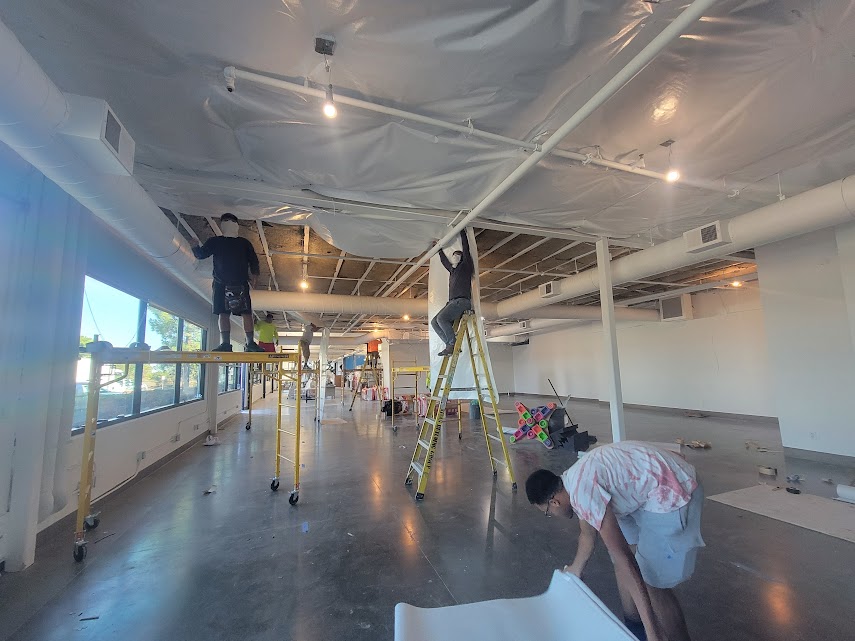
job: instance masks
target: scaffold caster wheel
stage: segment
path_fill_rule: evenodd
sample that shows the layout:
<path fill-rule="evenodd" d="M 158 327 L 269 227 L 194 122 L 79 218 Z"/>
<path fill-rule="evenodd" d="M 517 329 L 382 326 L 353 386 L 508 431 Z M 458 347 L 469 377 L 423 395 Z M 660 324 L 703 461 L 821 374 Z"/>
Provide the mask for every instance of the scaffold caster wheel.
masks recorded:
<path fill-rule="evenodd" d="M 420 501 L 424 499 L 424 494 L 422 493 L 416 493 L 415 498 L 418 501 Z"/>
<path fill-rule="evenodd" d="M 84 531 L 88 531 L 96 529 L 100 523 L 100 519 L 96 517 L 96 518 L 92 519 L 91 524 L 90 524 L 89 520 L 84 520 L 84 524 L 83 527 Z"/>
<path fill-rule="evenodd" d="M 494 468 L 493 472 L 493 476 L 496 477 L 498 472 Z"/>
<path fill-rule="evenodd" d="M 398 426 L 393 426 L 393 432 L 397 432 L 398 430 Z"/>
<path fill-rule="evenodd" d="M 459 433 L 458 436 L 459 440 L 462 440 L 462 433 Z"/>
<path fill-rule="evenodd" d="M 84 545 L 76 545 L 73 553 L 73 557 L 76 562 L 82 562 L 86 558 L 87 552 L 87 547 L 84 543 Z"/>
<path fill-rule="evenodd" d="M 517 490 L 517 484 L 515 481 L 512 485 L 512 490 L 515 491 Z"/>
<path fill-rule="evenodd" d="M 296 492 L 292 492 L 290 495 L 288 500 L 290 505 L 292 505 L 292 506 L 297 504 L 299 499 L 299 494 Z"/>
<path fill-rule="evenodd" d="M 251 422 L 247 422 L 245 426 L 245 430 L 247 430 L 247 431 L 251 429 Z"/>
<path fill-rule="evenodd" d="M 408 478 L 405 479 L 405 485 L 410 486 L 408 485 L 412 485 L 413 481 L 413 479 L 408 477 Z"/>
<path fill-rule="evenodd" d="M 272 491 L 276 491 L 279 489 L 280 483 L 278 479 L 275 479 L 271 481 L 270 488 Z"/>

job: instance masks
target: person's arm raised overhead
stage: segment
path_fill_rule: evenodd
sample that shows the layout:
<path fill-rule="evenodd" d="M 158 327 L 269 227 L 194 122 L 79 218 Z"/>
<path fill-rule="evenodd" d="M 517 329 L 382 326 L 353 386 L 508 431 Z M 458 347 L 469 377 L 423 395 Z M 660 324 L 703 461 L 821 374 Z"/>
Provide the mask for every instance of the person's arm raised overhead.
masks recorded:
<path fill-rule="evenodd" d="M 216 236 L 208 239 L 201 247 L 195 239 L 191 239 L 191 249 L 195 257 L 200 260 L 207 258 L 213 255 L 214 250 L 213 247 L 215 243 Z"/>
<path fill-rule="evenodd" d="M 465 229 L 460 232 L 461 241 L 462 245 L 462 254 L 461 264 L 466 264 L 470 266 L 474 266 L 474 262 L 471 254 L 467 231 Z"/>
<path fill-rule="evenodd" d="M 450 261 L 447 257 L 443 248 L 440 248 L 438 255 L 440 258 L 442 264 L 449 272 L 452 271 L 453 267 Z"/>
<path fill-rule="evenodd" d="M 247 247 L 247 259 L 248 261 L 250 274 L 249 281 L 252 287 L 256 287 L 258 277 L 260 273 L 260 266 L 258 257 L 251 242 L 247 240 L 245 240 Z"/>

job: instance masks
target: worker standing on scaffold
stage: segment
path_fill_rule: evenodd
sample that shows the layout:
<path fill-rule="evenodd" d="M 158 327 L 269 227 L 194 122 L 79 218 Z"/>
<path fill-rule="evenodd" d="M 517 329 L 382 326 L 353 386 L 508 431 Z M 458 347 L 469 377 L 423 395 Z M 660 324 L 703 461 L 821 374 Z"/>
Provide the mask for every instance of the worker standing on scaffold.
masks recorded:
<path fill-rule="evenodd" d="M 474 272 L 474 264 L 471 254 L 467 235 L 465 229 L 460 233 L 462 249 L 454 251 L 450 260 L 445 254 L 444 249 L 440 249 L 439 256 L 443 265 L 449 272 L 449 299 L 447 303 L 434 317 L 431 322 L 431 326 L 444 343 L 445 347 L 438 356 L 446 356 L 452 354 L 456 338 L 454 330 L 454 324 L 464 313 L 473 309 L 472 302 L 472 287 L 471 283 Z"/>
<path fill-rule="evenodd" d="M 250 283 L 254 286 L 260 271 L 258 258 L 251 243 L 246 239 L 239 236 L 239 226 L 237 217 L 229 212 L 220 217 L 220 228 L 223 235 L 210 238 L 200 247 L 195 239 L 191 240 L 191 246 L 194 256 L 200 260 L 213 256 L 213 313 L 218 316 L 218 322 L 222 343 L 211 351 L 232 352 L 230 339 L 230 314 L 242 316 L 246 339 L 245 352 L 263 352 L 254 339 L 254 329 L 250 293 Z"/>

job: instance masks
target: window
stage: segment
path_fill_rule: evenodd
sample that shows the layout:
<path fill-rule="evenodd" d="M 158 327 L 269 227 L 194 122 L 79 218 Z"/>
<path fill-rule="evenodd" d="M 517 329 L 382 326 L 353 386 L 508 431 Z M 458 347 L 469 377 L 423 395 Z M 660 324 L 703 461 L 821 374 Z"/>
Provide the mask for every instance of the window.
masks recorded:
<path fill-rule="evenodd" d="M 179 399 L 180 403 L 201 399 L 203 395 L 202 388 L 203 372 L 201 364 L 192 364 L 182 363 L 180 367 L 180 378 Z M 204 329 L 188 321 L 184 321 L 183 326 L 181 351 L 198 351 L 202 349 L 204 337 Z"/>
<path fill-rule="evenodd" d="M 175 396 L 178 365 L 168 364 L 144 364 L 142 374 L 140 411 L 144 412 L 169 406 L 175 404 Z M 154 350 L 162 350 L 177 351 L 180 320 L 177 316 L 150 305 L 147 307 L 145 342 Z"/>
<path fill-rule="evenodd" d="M 84 288 L 84 297 L 80 331 L 80 346 L 95 340 L 108 341 L 116 347 L 126 347 L 137 339 L 141 301 L 127 294 L 86 276 Z M 128 376 L 102 388 L 99 394 L 99 422 L 133 415 L 134 385 L 136 366 L 132 365 L 129 369 Z M 89 354 L 82 354 L 77 365 L 73 427 L 81 427 L 85 424 L 90 363 Z M 102 381 L 121 378 L 125 369 L 105 365 Z"/>
<path fill-rule="evenodd" d="M 161 349 L 194 351 L 201 349 L 206 337 L 205 329 L 171 313 L 86 276 L 80 335 L 81 347 L 98 336 L 98 340 L 108 341 L 115 347 L 127 347 L 135 341 L 148 343 L 153 350 Z M 136 365 L 131 365 L 126 377 L 123 368 L 105 364 L 101 381 L 116 380 L 103 387 L 99 395 L 99 424 L 125 419 L 148 412 L 202 399 L 204 386 L 204 368 L 198 364 L 145 364 L 138 369 Z M 83 428 L 86 413 L 90 358 L 83 353 L 77 367 L 75 405 L 72 428 Z"/>

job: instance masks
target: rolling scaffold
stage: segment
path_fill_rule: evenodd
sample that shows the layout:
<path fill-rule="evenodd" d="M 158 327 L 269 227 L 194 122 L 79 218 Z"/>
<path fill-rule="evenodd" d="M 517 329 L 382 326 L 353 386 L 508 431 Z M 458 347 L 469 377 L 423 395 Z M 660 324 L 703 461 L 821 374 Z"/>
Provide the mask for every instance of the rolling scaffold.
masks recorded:
<path fill-rule="evenodd" d="M 395 423 L 395 415 L 394 408 L 396 380 L 400 376 L 415 376 L 415 381 L 413 386 L 406 386 L 402 389 L 413 389 L 413 406 L 414 412 L 418 416 L 417 402 L 419 381 L 422 374 L 429 375 L 430 370 L 430 366 L 424 366 L 410 365 L 408 366 L 394 366 L 391 368 L 390 389 L 390 398 L 392 402 L 391 420 L 391 424 L 393 431 L 397 432 L 398 427 Z"/>
<path fill-rule="evenodd" d="M 95 443 L 97 430 L 100 389 L 127 378 L 131 364 L 176 364 L 183 363 L 213 365 L 248 364 L 251 373 L 255 364 L 274 364 L 271 370 L 262 369 L 262 376 L 276 377 L 277 385 L 277 418 L 274 474 L 269 487 L 274 492 L 280 487 L 281 460 L 294 464 L 294 486 L 289 497 L 289 503 L 294 506 L 298 502 L 300 485 L 300 447 L 301 409 L 299 400 L 296 405 L 294 432 L 284 429 L 282 423 L 282 385 L 284 381 L 295 381 L 298 400 L 301 384 L 301 360 L 296 353 L 216 352 L 182 352 L 117 348 L 90 343 L 87 350 L 90 355 L 90 365 L 86 415 L 73 556 L 75 561 L 81 562 L 87 555 L 86 532 L 98 527 L 101 513 L 91 511 L 95 458 Z M 295 437 L 295 452 L 293 461 L 281 454 L 282 438 L 283 433 Z M 104 380 L 105 376 L 102 372 L 104 365 L 124 365 L 124 371 L 120 376 Z M 251 412 L 251 377 L 248 398 Z M 250 429 L 252 416 L 250 412 L 246 429 Z"/>

